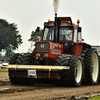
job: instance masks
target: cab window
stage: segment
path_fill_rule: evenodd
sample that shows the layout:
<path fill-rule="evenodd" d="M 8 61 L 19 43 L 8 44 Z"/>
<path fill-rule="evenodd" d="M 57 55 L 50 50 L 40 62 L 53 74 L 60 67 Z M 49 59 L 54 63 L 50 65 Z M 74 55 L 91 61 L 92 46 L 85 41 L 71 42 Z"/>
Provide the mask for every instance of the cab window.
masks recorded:
<path fill-rule="evenodd" d="M 59 35 L 60 41 L 72 41 L 72 32 L 73 32 L 72 28 L 64 27 L 66 28 L 60 28 L 60 37 Z"/>
<path fill-rule="evenodd" d="M 59 36 L 59 41 L 72 41 L 72 35 L 73 31 L 72 28 L 65 27 L 61 27 L 60 29 Z M 46 27 L 44 31 L 43 40 L 45 40 L 49 41 L 54 39 L 54 28 L 52 27 Z"/>
<path fill-rule="evenodd" d="M 54 31 L 53 27 L 49 27 L 51 28 L 45 28 L 44 33 L 43 40 L 53 40 L 54 36 Z"/>

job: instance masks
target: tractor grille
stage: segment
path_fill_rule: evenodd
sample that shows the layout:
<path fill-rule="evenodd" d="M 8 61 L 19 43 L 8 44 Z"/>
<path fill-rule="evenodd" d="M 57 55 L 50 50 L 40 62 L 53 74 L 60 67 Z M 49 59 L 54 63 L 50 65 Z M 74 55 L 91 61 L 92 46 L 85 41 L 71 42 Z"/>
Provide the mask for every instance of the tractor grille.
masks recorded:
<path fill-rule="evenodd" d="M 49 52 L 49 43 L 36 43 L 36 52 Z"/>

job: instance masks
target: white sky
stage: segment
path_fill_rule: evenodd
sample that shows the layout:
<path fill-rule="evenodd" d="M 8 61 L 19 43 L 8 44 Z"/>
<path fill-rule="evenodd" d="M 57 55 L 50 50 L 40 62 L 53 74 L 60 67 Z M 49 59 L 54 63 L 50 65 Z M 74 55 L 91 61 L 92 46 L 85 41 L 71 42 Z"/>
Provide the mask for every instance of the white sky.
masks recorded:
<path fill-rule="evenodd" d="M 48 21 L 48 19 L 54 20 L 54 13 L 53 4 L 53 0 L 0 0 L 0 19 L 6 19 L 9 23 L 13 23 L 17 24 L 18 29 L 20 34 L 22 35 L 23 43 L 21 46 L 19 46 L 18 52 L 27 52 L 30 47 L 30 43 L 28 41 L 29 37 L 30 39 L 31 32 L 35 30 L 37 26 L 41 26 L 39 27 L 43 28 L 44 22 Z M 80 19 L 81 22 L 80 25 L 82 28 L 83 37 L 85 42 L 94 45 L 100 45 L 100 0 L 60 0 L 60 5 L 58 11 L 58 16 L 66 16 L 71 17 L 73 22 L 76 23 L 77 19 Z"/>

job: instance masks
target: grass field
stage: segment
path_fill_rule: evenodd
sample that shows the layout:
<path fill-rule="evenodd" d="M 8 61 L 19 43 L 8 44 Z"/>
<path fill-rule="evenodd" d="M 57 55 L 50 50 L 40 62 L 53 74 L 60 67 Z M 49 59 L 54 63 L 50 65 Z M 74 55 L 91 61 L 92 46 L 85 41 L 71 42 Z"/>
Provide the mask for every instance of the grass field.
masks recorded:
<path fill-rule="evenodd" d="M 0 68 L 0 71 L 7 70 L 9 69 L 6 68 L 2 68 L 4 69 Z M 8 73 L 0 73 L 0 75 L 8 75 Z"/>
<path fill-rule="evenodd" d="M 97 97 L 90 98 L 87 100 L 100 100 L 100 96 L 95 96 Z"/>
<path fill-rule="evenodd" d="M 8 73 L 0 73 L 0 75 L 8 75 Z"/>
<path fill-rule="evenodd" d="M 4 69 L 0 68 L 0 70 L 9 70 L 6 68 L 2 68 Z"/>
<path fill-rule="evenodd" d="M 78 99 L 81 100 L 100 100 L 100 96 L 95 96 L 95 97 L 87 99 Z"/>

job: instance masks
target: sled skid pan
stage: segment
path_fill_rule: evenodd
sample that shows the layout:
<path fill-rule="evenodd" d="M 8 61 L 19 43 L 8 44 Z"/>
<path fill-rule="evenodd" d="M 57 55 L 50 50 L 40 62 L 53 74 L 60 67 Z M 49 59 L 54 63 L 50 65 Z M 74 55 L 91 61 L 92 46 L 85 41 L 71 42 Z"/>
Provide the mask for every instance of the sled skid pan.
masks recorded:
<path fill-rule="evenodd" d="M 56 79 L 60 80 L 59 71 L 63 70 L 68 71 L 70 68 L 70 66 L 46 66 L 40 65 L 42 66 L 38 65 L 7 65 L 9 66 L 5 67 L 9 69 L 10 75 L 9 73 L 10 78 L 30 78 L 45 79 Z M 34 71 L 35 73 L 35 77 L 34 75 L 30 75 L 30 73 L 29 75 L 30 71 Z"/>
<path fill-rule="evenodd" d="M 69 70 L 70 68 L 70 66 L 46 66 L 40 65 L 42 66 L 38 65 L 9 65 L 5 68 L 12 69 L 24 69 L 37 70 Z"/>

